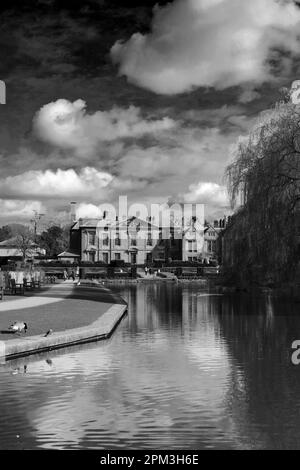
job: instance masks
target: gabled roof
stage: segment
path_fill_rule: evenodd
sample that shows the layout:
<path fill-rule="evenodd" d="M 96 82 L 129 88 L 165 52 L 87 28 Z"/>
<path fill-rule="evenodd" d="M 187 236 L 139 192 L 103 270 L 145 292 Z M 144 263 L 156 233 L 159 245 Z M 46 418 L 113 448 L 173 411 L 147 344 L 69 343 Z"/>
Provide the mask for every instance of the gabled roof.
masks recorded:
<path fill-rule="evenodd" d="M 77 253 L 68 251 L 65 251 L 61 253 L 57 256 L 60 257 L 79 257 L 81 256 Z"/>
<path fill-rule="evenodd" d="M 213 225 L 209 224 L 207 224 L 204 229 L 204 233 L 205 233 L 209 230 L 213 230 L 218 234 L 223 230 L 225 229 L 221 227 L 214 227 Z"/>
<path fill-rule="evenodd" d="M 94 219 L 90 218 L 80 219 L 72 226 L 71 230 L 77 230 L 81 228 L 99 228 L 107 226 L 113 229 L 117 229 L 128 228 L 130 225 L 135 223 L 140 224 L 140 228 L 144 228 L 145 229 L 151 227 L 152 230 L 159 230 L 159 227 L 150 222 L 144 220 L 137 217 L 131 217 L 121 221 L 115 221 L 113 222 L 108 219 Z"/>
<path fill-rule="evenodd" d="M 88 227 L 95 228 L 96 228 L 99 223 L 103 221 L 103 219 L 97 218 L 81 218 L 77 220 L 71 228 L 73 230 L 77 230 L 80 228 Z"/>
<path fill-rule="evenodd" d="M 151 228 L 153 230 L 159 230 L 159 227 L 155 225 L 148 221 L 146 221 L 137 217 L 131 217 L 122 221 L 119 221 L 111 225 L 111 228 L 115 229 L 117 228 L 121 229 L 123 228 L 127 228 L 131 225 L 139 225 L 141 230 L 142 229 L 147 229 Z"/>

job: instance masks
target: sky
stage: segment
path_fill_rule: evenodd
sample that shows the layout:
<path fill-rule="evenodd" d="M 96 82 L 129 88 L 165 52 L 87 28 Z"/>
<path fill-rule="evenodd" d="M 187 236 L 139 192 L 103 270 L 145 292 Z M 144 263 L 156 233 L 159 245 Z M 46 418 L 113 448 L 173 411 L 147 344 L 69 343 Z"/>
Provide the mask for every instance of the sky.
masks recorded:
<path fill-rule="evenodd" d="M 250 131 L 261 111 L 271 107 L 280 97 L 279 89 L 300 77 L 300 9 L 293 0 L 177 0 L 171 2 L 146 0 L 72 0 L 4 0 L 0 8 L 0 79 L 6 83 L 6 104 L 0 105 L 0 224 L 11 222 L 28 222 L 35 211 L 45 214 L 44 219 L 63 223 L 69 221 L 69 201 L 77 201 L 78 216 L 99 216 L 99 204 L 117 202 L 119 195 L 126 195 L 130 203 L 162 203 L 169 201 L 204 203 L 208 217 L 218 217 L 230 211 L 224 176 L 225 167 L 232 161 L 235 143 Z"/>

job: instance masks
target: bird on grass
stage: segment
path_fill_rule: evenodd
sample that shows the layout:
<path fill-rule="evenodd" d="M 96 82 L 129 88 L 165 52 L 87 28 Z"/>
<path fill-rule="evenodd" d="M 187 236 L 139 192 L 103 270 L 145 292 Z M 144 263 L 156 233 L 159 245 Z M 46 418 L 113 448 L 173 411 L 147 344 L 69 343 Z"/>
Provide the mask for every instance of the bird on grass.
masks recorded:
<path fill-rule="evenodd" d="M 44 336 L 45 337 L 47 337 L 53 333 L 53 330 L 51 329 L 49 329 Z"/>
<path fill-rule="evenodd" d="M 22 332 L 26 333 L 28 328 L 28 326 L 26 322 L 15 321 L 9 328 L 10 331 L 17 333 L 22 333 Z"/>

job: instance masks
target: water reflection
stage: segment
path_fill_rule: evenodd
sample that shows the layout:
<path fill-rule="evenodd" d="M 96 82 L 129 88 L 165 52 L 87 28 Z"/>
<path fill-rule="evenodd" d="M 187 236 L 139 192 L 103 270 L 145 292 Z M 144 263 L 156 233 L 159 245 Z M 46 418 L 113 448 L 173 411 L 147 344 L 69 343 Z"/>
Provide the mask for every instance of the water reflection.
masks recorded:
<path fill-rule="evenodd" d="M 109 341 L 11 362 L 0 368 L 0 448 L 170 448 L 280 448 L 299 447 L 299 370 L 290 364 L 290 347 L 300 328 L 295 306 L 275 302 L 269 297 L 258 298 L 225 296 L 201 290 L 195 285 L 178 285 L 159 283 L 149 283 L 116 288 L 129 303 L 129 314 Z"/>

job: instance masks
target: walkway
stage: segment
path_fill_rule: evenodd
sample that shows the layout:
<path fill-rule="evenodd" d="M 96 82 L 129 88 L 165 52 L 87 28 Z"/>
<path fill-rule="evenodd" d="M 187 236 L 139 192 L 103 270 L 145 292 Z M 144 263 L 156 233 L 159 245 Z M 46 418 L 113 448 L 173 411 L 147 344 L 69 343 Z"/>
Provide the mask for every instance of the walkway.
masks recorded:
<path fill-rule="evenodd" d="M 99 325 L 99 319 L 106 314 L 108 321 L 102 322 L 102 326 L 111 320 L 112 316 L 119 320 L 118 312 L 124 314 L 126 307 L 125 301 L 104 287 L 91 282 L 85 282 L 78 285 L 69 281 L 45 288 L 32 295 L 27 295 L 11 300 L 5 300 L 0 303 L 0 343 L 7 345 L 20 343 L 32 339 L 42 338 L 50 344 L 52 337 L 56 345 L 61 332 L 70 339 L 70 332 L 82 329 L 88 328 L 90 335 L 92 325 L 97 323 L 95 333 L 100 334 Z M 9 333 L 8 328 L 15 320 L 28 323 L 27 333 Z M 45 333 L 51 329 L 54 333 L 48 337 L 44 338 Z M 107 315 L 109 311 L 114 315 Z"/>

